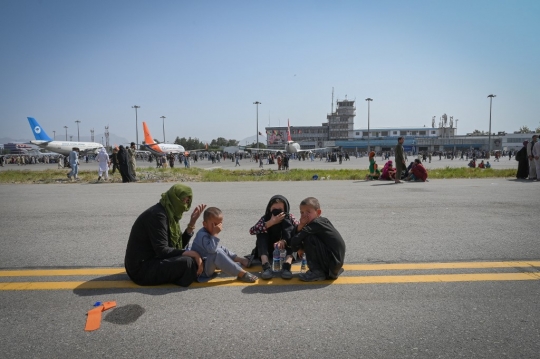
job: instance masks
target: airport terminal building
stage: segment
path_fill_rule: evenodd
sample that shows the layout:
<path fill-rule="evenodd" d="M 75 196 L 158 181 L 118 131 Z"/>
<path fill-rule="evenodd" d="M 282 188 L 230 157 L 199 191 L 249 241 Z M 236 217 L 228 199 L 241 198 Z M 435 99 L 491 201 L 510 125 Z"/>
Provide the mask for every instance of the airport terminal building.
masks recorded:
<path fill-rule="evenodd" d="M 532 134 L 507 134 L 503 132 L 492 134 L 490 139 L 488 135 L 457 135 L 457 128 L 454 127 L 453 118 L 446 115 L 441 116 L 438 127 L 435 127 L 435 116 L 432 120 L 432 127 L 375 128 L 354 128 L 354 118 L 356 114 L 355 100 L 337 100 L 336 110 L 327 115 L 327 121 L 319 126 L 290 126 L 291 140 L 299 143 L 302 149 L 310 149 L 326 147 L 337 147 L 349 152 L 365 152 L 369 149 L 377 151 L 391 151 L 396 145 L 398 137 L 404 136 L 404 150 L 415 153 L 426 151 L 430 152 L 439 151 L 487 150 L 490 146 L 492 151 L 503 150 L 521 150 L 523 140 L 531 140 Z M 265 128 L 267 136 L 267 146 L 271 149 L 283 149 L 287 139 L 287 126 L 270 126 Z M 491 139 L 491 146 L 487 145 Z"/>

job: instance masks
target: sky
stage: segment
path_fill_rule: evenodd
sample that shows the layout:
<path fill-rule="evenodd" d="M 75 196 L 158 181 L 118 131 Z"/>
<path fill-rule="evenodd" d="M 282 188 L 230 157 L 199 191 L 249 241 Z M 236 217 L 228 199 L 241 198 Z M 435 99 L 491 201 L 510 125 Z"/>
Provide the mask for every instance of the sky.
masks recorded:
<path fill-rule="evenodd" d="M 146 121 L 154 138 L 163 141 L 163 122 L 165 126 L 165 140 L 170 143 L 177 137 L 193 137 L 205 142 L 220 137 L 239 140 L 255 134 L 266 126 L 285 126 L 289 118 L 291 125 L 320 126 L 332 108 L 332 88 L 335 100 L 356 99 L 355 129 L 367 128 L 367 97 L 374 99 L 370 104 L 370 127 L 430 127 L 433 115 L 438 119 L 445 113 L 457 120 L 458 135 L 476 130 L 488 131 L 490 120 L 490 94 L 494 94 L 491 116 L 492 132 L 514 132 L 524 125 L 532 129 L 540 127 L 540 0 L 480 0 L 280 1 L 216 1 L 2 0 L 0 6 L 0 137 L 33 139 L 26 117 L 35 117 L 51 137 L 65 138 L 65 125 L 69 136 L 77 136 L 77 119 L 81 138 L 90 138 L 90 128 L 99 135 L 108 124 L 111 134 L 135 141 L 143 141 L 142 121 Z M 134 105 L 140 106 L 135 117 Z"/>

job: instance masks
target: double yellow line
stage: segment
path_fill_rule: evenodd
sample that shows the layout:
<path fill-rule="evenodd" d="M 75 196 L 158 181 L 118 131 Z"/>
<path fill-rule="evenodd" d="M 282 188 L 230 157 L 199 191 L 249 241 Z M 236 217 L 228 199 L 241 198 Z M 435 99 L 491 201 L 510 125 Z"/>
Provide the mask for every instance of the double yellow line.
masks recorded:
<path fill-rule="evenodd" d="M 540 261 L 505 261 L 501 262 L 461 262 L 439 263 L 406 263 L 384 264 L 349 264 L 344 266 L 345 273 L 334 281 L 303 282 L 295 278 L 291 280 L 284 280 L 280 278 L 274 278 L 267 281 L 259 280 L 254 284 L 248 284 L 238 281 L 233 278 L 217 278 L 205 283 L 193 283 L 193 287 L 232 286 L 239 286 L 256 285 L 260 286 L 281 285 L 296 285 L 365 284 L 416 283 L 453 282 L 498 281 L 517 281 L 540 280 Z M 6 281 L 0 281 L 0 290 L 8 291 L 25 290 L 64 290 L 87 289 L 110 289 L 143 288 L 128 280 L 98 280 L 82 281 L 36 281 L 32 282 Z M 99 276 L 126 275 L 124 268 L 84 268 L 82 269 L 55 269 L 33 270 L 6 270 L 0 271 L 0 279 L 9 279 L 21 277 L 51 277 L 74 276 Z M 517 272 L 487 273 L 440 274 L 384 275 L 350 276 L 350 272 L 373 271 L 420 270 L 464 269 L 515 269 Z M 178 288 L 173 285 L 163 285 L 158 288 Z M 299 271 L 300 267 L 296 265 L 291 269 L 295 272 Z"/>

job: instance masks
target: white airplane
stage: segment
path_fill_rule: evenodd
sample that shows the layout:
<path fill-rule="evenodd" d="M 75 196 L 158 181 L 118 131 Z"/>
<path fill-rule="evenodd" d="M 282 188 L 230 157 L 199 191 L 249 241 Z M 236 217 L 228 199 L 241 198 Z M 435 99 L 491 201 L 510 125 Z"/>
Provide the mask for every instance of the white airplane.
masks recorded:
<path fill-rule="evenodd" d="M 148 151 L 157 156 L 162 156 L 171 153 L 184 153 L 186 152 L 185 148 L 181 145 L 174 144 L 156 143 L 151 135 L 146 122 L 142 122 L 144 134 L 145 142 L 143 145 Z"/>
<path fill-rule="evenodd" d="M 296 142 L 292 141 L 292 139 L 290 133 L 290 124 L 288 119 L 287 136 L 287 141 L 285 145 L 284 150 L 268 149 L 260 149 L 259 152 L 283 152 L 291 154 L 296 153 L 306 152 L 310 152 L 320 150 L 324 150 L 328 148 L 326 148 L 306 149 L 302 150 L 300 145 Z M 257 149 L 251 148 L 245 148 L 245 150 L 253 151 L 257 151 Z"/>
<path fill-rule="evenodd" d="M 38 146 L 41 148 L 67 156 L 72 150 L 75 147 L 79 148 L 80 153 L 97 153 L 99 149 L 103 147 L 102 144 L 94 142 L 56 141 L 50 138 L 35 119 L 32 117 L 27 117 L 31 128 L 35 137 L 36 141 L 30 141 L 30 143 Z"/>

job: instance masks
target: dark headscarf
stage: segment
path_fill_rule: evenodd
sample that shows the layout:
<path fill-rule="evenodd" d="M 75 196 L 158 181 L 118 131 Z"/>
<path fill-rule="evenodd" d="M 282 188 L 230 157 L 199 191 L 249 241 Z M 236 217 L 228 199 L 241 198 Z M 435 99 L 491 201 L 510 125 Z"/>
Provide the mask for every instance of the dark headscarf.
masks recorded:
<path fill-rule="evenodd" d="M 282 222 L 267 229 L 268 234 L 269 234 L 271 239 L 274 240 L 285 239 L 288 244 L 294 230 L 294 224 L 288 214 L 290 210 L 290 205 L 288 201 L 284 196 L 280 195 L 275 195 L 270 199 L 265 211 L 264 220 L 267 221 L 272 217 L 272 213 L 269 211 L 272 205 L 278 201 L 275 200 L 280 199 L 284 204 L 284 211 L 286 215 Z"/>
<path fill-rule="evenodd" d="M 123 145 L 120 145 L 119 148 L 118 152 L 117 157 L 119 164 L 127 164 L 127 153 Z"/>
<path fill-rule="evenodd" d="M 174 248 L 181 249 L 181 231 L 179 221 L 182 217 L 183 213 L 189 210 L 192 202 L 192 189 L 185 185 L 179 184 L 175 184 L 166 192 L 162 194 L 160 204 L 164 207 L 168 217 L 171 243 Z M 188 203 L 184 202 L 186 197 L 190 197 L 191 199 Z"/>

